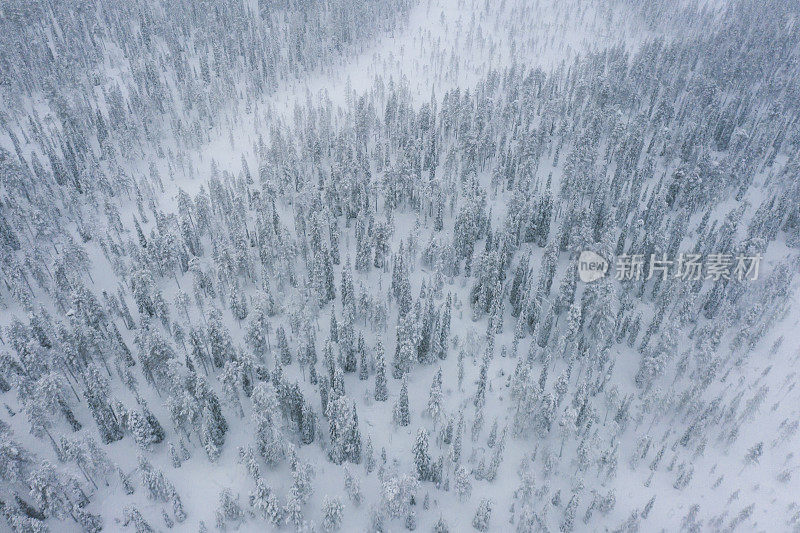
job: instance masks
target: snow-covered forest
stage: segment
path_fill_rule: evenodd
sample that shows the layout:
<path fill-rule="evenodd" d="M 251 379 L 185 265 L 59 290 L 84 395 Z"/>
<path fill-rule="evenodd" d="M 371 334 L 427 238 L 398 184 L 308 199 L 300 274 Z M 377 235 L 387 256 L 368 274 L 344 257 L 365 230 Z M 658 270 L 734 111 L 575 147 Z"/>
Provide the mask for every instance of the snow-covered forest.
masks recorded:
<path fill-rule="evenodd" d="M 0 4 L 0 500 L 0 532 L 270 531 L 464 532 L 800 531 L 800 289 L 800 3 L 781 0 L 3 0 Z"/>

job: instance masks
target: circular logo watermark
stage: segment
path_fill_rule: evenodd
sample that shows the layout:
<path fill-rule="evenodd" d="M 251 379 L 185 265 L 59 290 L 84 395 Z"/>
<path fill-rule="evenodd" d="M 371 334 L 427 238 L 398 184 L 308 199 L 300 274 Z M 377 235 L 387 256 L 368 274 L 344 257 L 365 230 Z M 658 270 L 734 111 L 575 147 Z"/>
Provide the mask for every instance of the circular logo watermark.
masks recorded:
<path fill-rule="evenodd" d="M 580 280 L 584 282 L 592 282 L 602 278 L 606 275 L 609 269 L 609 264 L 607 260 L 595 252 L 588 250 L 583 250 L 578 259 L 578 264 L 577 271 Z"/>

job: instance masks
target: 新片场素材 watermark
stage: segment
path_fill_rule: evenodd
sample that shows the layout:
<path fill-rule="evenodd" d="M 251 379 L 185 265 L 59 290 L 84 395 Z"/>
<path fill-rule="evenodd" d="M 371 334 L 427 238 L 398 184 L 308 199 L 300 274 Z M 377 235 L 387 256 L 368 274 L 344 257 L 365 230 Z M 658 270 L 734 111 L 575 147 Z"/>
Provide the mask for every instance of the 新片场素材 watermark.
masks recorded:
<path fill-rule="evenodd" d="M 704 279 L 717 280 L 721 279 L 754 280 L 758 278 L 761 256 L 757 254 L 753 255 L 714 253 L 706 255 L 691 253 L 682 253 L 673 259 L 668 259 L 666 255 L 649 254 L 649 259 L 643 254 L 624 254 L 616 257 L 614 265 L 614 278 L 621 281 L 649 279 L 659 276 L 666 280 L 668 276 L 684 280 L 693 281 Z M 585 250 L 579 255 L 577 268 L 579 279 L 584 282 L 591 282 L 605 277 L 610 269 L 609 261 L 593 251 Z"/>

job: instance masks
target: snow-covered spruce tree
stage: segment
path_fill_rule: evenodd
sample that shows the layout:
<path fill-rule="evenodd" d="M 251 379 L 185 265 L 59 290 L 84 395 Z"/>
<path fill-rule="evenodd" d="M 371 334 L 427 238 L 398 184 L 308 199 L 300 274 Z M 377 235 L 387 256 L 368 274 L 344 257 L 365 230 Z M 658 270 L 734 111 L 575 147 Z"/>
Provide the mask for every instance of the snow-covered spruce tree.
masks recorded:
<path fill-rule="evenodd" d="M 256 479 L 256 488 L 250 495 L 249 501 L 250 505 L 260 517 L 267 521 L 273 527 L 280 527 L 283 522 L 283 509 L 280 505 L 277 497 L 262 478 Z"/>
<path fill-rule="evenodd" d="M 434 376 L 431 386 L 426 410 L 427 414 L 436 421 L 438 420 L 442 413 L 442 404 L 443 400 L 442 395 L 442 370 L 440 367 Z"/>
<path fill-rule="evenodd" d="M 107 380 L 95 366 L 89 366 L 85 375 L 88 385 L 84 392 L 84 396 L 86 400 L 99 431 L 102 443 L 109 444 L 123 438 L 123 432 L 107 398 L 109 393 L 109 385 Z"/>
<path fill-rule="evenodd" d="M 298 493 L 298 489 L 294 486 L 292 486 L 287 497 L 287 502 L 284 509 L 285 520 L 290 523 L 296 528 L 300 528 L 304 522 L 303 505 L 301 498 Z"/>
<path fill-rule="evenodd" d="M 431 458 L 428 451 L 429 445 L 429 437 L 426 429 L 419 428 L 417 435 L 412 451 L 418 478 L 421 481 L 428 481 L 432 480 L 432 471 Z"/>
<path fill-rule="evenodd" d="M 563 519 L 559 527 L 559 530 L 564 533 L 568 533 L 574 530 L 575 515 L 578 504 L 578 495 L 573 495 L 564 510 Z"/>
<path fill-rule="evenodd" d="M 280 355 L 280 365 L 289 365 L 292 361 L 292 357 L 291 353 L 286 336 L 285 329 L 280 325 L 277 330 L 277 339 L 278 351 Z"/>
<path fill-rule="evenodd" d="M 418 487 L 418 482 L 415 477 L 407 474 L 399 475 L 393 474 L 384 478 L 382 490 L 382 503 L 383 509 L 388 517 L 393 518 L 404 518 L 408 513 L 413 502 L 414 495 Z"/>
<path fill-rule="evenodd" d="M 467 500 L 470 497 L 472 489 L 472 485 L 467 471 L 465 467 L 461 465 L 456 465 L 454 472 L 454 489 L 459 498 L 462 502 Z"/>
<path fill-rule="evenodd" d="M 322 521 L 322 528 L 326 531 L 337 531 L 341 528 L 344 506 L 340 499 L 336 497 L 331 498 L 326 495 L 323 500 L 322 507 L 323 518 Z"/>
<path fill-rule="evenodd" d="M 187 519 L 187 514 L 184 509 L 182 501 L 178 495 L 177 491 L 173 490 L 171 496 L 172 508 L 175 519 L 178 523 L 182 523 Z"/>
<path fill-rule="evenodd" d="M 363 494 L 361 491 L 359 479 L 353 470 L 349 466 L 345 466 L 345 476 L 344 485 L 349 499 L 354 506 L 359 507 L 363 499 Z"/>
<path fill-rule="evenodd" d="M 249 316 L 245 340 L 258 358 L 263 361 L 265 355 L 270 347 L 269 338 L 269 334 L 271 331 L 271 324 L 268 318 L 268 306 L 263 301 L 265 297 L 256 295 L 257 304 Z"/>
<path fill-rule="evenodd" d="M 376 370 L 375 379 L 374 400 L 382 402 L 388 400 L 386 370 L 386 365 L 383 348 L 381 343 L 379 340 L 376 346 Z"/>
<path fill-rule="evenodd" d="M 284 438 L 277 425 L 277 419 L 279 411 L 277 396 L 271 383 L 260 383 L 254 388 L 252 396 L 253 406 L 253 421 L 255 426 L 256 448 L 261 456 L 269 466 L 274 467 L 281 463 L 285 456 Z"/>
<path fill-rule="evenodd" d="M 359 347 L 358 351 L 359 357 L 359 371 L 358 376 L 360 381 L 364 381 L 368 380 L 370 372 L 365 348 L 363 344 L 363 337 L 359 337 Z"/>
<path fill-rule="evenodd" d="M 398 400 L 394 407 L 393 414 L 393 420 L 395 424 L 404 427 L 410 425 L 410 416 L 407 378 L 403 377 L 400 393 Z"/>
<path fill-rule="evenodd" d="M 472 521 L 472 524 L 475 529 L 482 532 L 488 531 L 492 510 L 492 504 L 490 500 L 486 499 L 482 499 L 479 503 Z"/>
<path fill-rule="evenodd" d="M 216 513 L 217 518 L 222 517 L 223 523 L 223 527 L 225 522 L 231 522 L 238 523 L 244 520 L 245 516 L 243 511 L 238 502 L 238 495 L 234 498 L 232 491 L 226 488 L 221 491 L 219 495 L 219 502 Z"/>
<path fill-rule="evenodd" d="M 171 482 L 169 482 L 161 470 L 155 468 L 141 453 L 138 457 L 138 468 L 142 481 L 142 485 L 148 489 L 148 494 L 149 498 L 157 501 L 165 502 L 170 501 L 175 494 L 175 489 Z"/>
<path fill-rule="evenodd" d="M 123 511 L 124 518 L 122 524 L 126 527 L 132 524 L 136 532 L 137 533 L 152 533 L 155 531 L 144 518 L 136 507 L 126 507 Z"/>

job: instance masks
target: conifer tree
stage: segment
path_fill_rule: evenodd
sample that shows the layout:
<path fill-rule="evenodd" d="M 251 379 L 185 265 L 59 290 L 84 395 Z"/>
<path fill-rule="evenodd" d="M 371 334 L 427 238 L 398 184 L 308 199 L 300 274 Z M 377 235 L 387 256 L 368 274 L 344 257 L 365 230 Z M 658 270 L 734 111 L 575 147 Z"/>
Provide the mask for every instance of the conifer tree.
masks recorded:
<path fill-rule="evenodd" d="M 288 344 L 285 331 L 283 326 L 279 326 L 277 330 L 277 337 L 278 349 L 280 356 L 280 364 L 285 365 L 291 364 L 292 360 L 292 356 Z"/>
<path fill-rule="evenodd" d="M 393 418 L 394 422 L 400 426 L 404 427 L 410 425 L 410 417 L 408 393 L 407 379 L 404 375 L 402 383 L 398 402 L 395 404 Z"/>
<path fill-rule="evenodd" d="M 429 439 L 427 431 L 421 427 L 418 431 L 415 443 L 412 450 L 418 478 L 421 481 L 428 481 L 432 479 L 432 470 L 431 459 L 428 450 L 429 445 L 428 441 Z"/>
<path fill-rule="evenodd" d="M 442 370 L 440 367 L 434 376 L 434 378 L 430 389 L 428 402 L 426 411 L 434 420 L 438 420 L 442 413 Z"/>
<path fill-rule="evenodd" d="M 336 497 L 332 498 L 326 496 L 323 500 L 322 509 L 323 514 L 322 525 L 323 529 L 328 532 L 337 531 L 341 528 L 341 524 L 343 516 L 343 512 L 344 506 L 340 499 Z"/>
<path fill-rule="evenodd" d="M 454 489 L 460 500 L 463 502 L 467 500 L 471 494 L 472 489 L 472 485 L 469 478 L 469 475 L 466 469 L 463 465 L 456 465 L 454 472 Z"/>
<path fill-rule="evenodd" d="M 472 522 L 473 527 L 477 530 L 483 532 L 488 531 L 492 510 L 492 503 L 487 499 L 482 499 L 479 504 Z"/>
<path fill-rule="evenodd" d="M 383 348 L 381 343 L 379 340 L 376 346 L 376 370 L 375 381 L 374 400 L 381 402 L 386 401 L 388 398 L 386 371 L 386 365 Z"/>

